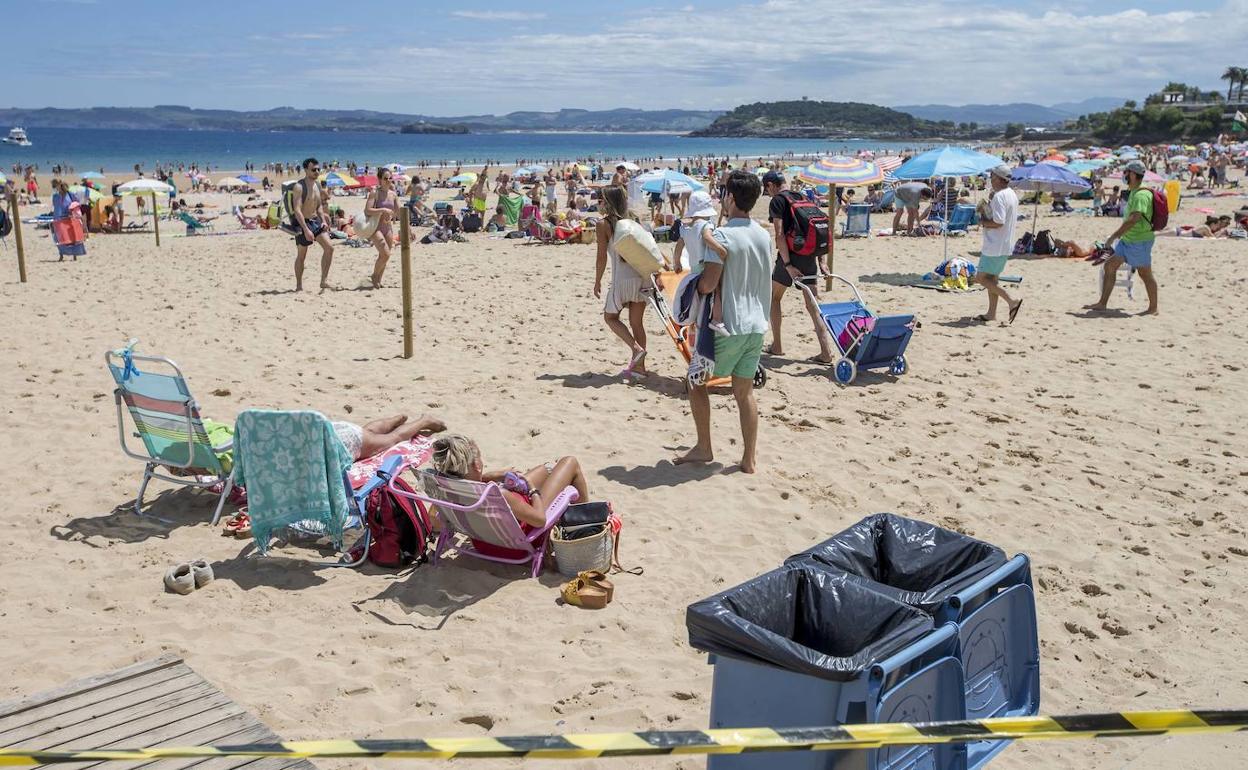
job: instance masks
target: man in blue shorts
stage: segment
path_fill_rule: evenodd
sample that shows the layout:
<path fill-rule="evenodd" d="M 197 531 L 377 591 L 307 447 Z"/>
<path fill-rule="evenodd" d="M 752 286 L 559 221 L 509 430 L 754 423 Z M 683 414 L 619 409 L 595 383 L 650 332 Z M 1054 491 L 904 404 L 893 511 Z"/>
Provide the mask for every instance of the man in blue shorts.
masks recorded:
<path fill-rule="evenodd" d="M 1153 195 L 1151 191 L 1141 186 L 1147 169 L 1141 161 L 1130 161 L 1123 172 L 1129 188 L 1123 222 L 1105 243 L 1113 248 L 1113 255 L 1103 265 L 1102 291 L 1098 302 L 1085 308 L 1094 311 L 1105 311 L 1114 287 L 1117 269 L 1125 263 L 1138 273 L 1145 286 L 1149 302 L 1145 315 L 1158 315 L 1158 286 L 1152 270 L 1152 252 L 1155 241 L 1155 235 L 1152 227 L 1153 217 Z"/>
<path fill-rule="evenodd" d="M 750 212 L 763 191 L 758 176 L 744 171 L 734 171 L 728 176 L 721 208 L 727 219 L 712 236 L 726 248 L 728 255 L 722 259 L 713 251 L 707 250 L 698 284 L 699 293 L 709 295 L 718 289 L 723 301 L 723 324 L 729 334 L 716 336 L 714 377 L 730 376 L 733 393 L 739 410 L 743 449 L 740 467 L 744 473 L 755 473 L 758 411 L 753 391 L 753 382 L 763 349 L 763 337 L 769 328 L 767 320 L 771 290 L 770 262 L 771 240 L 768 232 L 750 218 Z M 697 435 L 697 444 L 685 454 L 675 459 L 674 464 L 707 463 L 714 459 L 710 431 L 710 403 L 707 385 L 690 387 L 689 398 Z"/>

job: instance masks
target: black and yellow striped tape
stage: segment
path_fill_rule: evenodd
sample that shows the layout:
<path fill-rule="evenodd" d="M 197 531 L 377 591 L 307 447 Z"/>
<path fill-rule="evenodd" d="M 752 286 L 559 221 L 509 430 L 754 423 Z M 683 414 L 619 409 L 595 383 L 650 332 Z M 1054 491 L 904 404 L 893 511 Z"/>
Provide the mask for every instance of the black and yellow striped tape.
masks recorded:
<path fill-rule="evenodd" d="M 1128 712 L 1046 717 L 1025 717 L 943 722 L 872 724 L 807 728 L 753 728 L 485 738 L 439 738 L 404 740 L 328 740 L 239 745 L 79 751 L 40 751 L 18 748 L 0 749 L 0 767 L 87 761 L 129 761 L 230 756 L 306 758 L 402 758 L 411 759 L 520 758 L 526 757 L 564 759 L 680 754 L 700 754 L 806 750 L 867 749 L 893 745 L 934 744 L 991 740 L 1025 740 L 1148 736 L 1167 734 L 1220 733 L 1248 731 L 1248 710 L 1176 710 Z"/>

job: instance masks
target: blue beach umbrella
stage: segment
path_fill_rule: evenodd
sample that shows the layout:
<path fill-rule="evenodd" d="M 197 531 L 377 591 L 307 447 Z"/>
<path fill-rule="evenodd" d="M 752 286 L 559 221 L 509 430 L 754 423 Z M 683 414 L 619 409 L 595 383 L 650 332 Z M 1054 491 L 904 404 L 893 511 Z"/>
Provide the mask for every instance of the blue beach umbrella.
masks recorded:
<path fill-rule="evenodd" d="M 903 164 L 891 173 L 897 180 L 923 180 L 935 178 L 946 178 L 979 175 L 1003 163 L 997 156 L 959 147 L 942 147 L 920 154 Z"/>
<path fill-rule="evenodd" d="M 98 172 L 92 171 L 88 171 L 79 176 L 83 179 L 100 179 L 104 178 L 104 175 Z"/>
<path fill-rule="evenodd" d="M 1016 168 L 1012 171 L 1010 186 L 1018 190 L 1069 194 L 1086 191 L 1091 188 L 1090 183 L 1065 166 L 1049 162 L 1041 162 L 1029 167 Z M 1033 234 L 1034 234 L 1038 218 L 1039 195 L 1037 196 L 1033 218 Z"/>
<path fill-rule="evenodd" d="M 649 193 L 662 193 L 665 183 L 669 181 L 674 185 L 683 183 L 693 191 L 704 190 L 704 185 L 691 177 L 673 170 L 663 170 L 643 175 L 642 190 Z"/>
<path fill-rule="evenodd" d="M 258 184 L 261 180 L 253 175 L 248 174 L 244 174 L 237 177 L 237 178 L 249 184 Z"/>

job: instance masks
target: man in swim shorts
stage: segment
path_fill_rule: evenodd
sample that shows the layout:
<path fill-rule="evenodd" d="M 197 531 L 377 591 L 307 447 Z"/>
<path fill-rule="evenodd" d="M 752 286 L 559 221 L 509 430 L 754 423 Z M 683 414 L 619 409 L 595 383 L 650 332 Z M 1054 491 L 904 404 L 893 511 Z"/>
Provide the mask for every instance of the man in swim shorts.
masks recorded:
<path fill-rule="evenodd" d="M 1129 187 L 1123 222 L 1105 243 L 1107 247 L 1113 245 L 1113 255 L 1103 265 L 1102 290 L 1099 302 L 1084 307 L 1096 312 L 1105 311 L 1114 287 L 1117 269 L 1125 263 L 1137 272 L 1145 286 L 1149 302 L 1145 315 L 1158 315 L 1158 286 L 1152 270 L 1152 251 L 1156 240 L 1152 227 L 1153 215 L 1153 195 L 1151 191 L 1141 187 L 1147 168 L 1141 161 L 1133 160 L 1125 166 L 1124 175 Z"/>
<path fill-rule="evenodd" d="M 322 251 L 320 288 L 329 289 L 328 278 L 334 250 L 330 240 L 329 229 L 321 214 L 323 202 L 317 178 L 320 171 L 318 160 L 310 157 L 303 161 L 304 178 L 294 184 L 291 206 L 291 224 L 295 232 L 297 252 L 294 268 L 297 292 L 302 290 L 302 280 L 307 251 L 314 242 L 320 244 Z"/>
<path fill-rule="evenodd" d="M 1017 195 L 1009 186 L 1012 171 L 1008 166 L 1001 164 L 990 171 L 991 196 L 981 224 L 983 239 L 977 271 L 973 280 L 986 288 L 989 302 L 987 313 L 977 316 L 976 320 L 983 322 L 995 320 L 999 300 L 1004 300 L 1009 308 L 1009 323 L 1013 323 L 1022 304 L 1022 299 L 1015 302 L 1000 284 L 998 280 L 1013 252 L 1014 232 L 1018 214 L 1019 202 Z"/>

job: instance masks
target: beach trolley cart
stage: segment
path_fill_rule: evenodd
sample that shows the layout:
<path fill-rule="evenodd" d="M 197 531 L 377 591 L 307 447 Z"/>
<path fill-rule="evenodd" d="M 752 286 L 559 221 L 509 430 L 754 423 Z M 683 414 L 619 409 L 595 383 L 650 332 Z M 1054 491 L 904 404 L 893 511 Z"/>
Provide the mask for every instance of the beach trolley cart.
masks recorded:
<path fill-rule="evenodd" d="M 650 287 L 643 290 L 648 300 L 686 364 L 691 363 L 696 339 L 696 326 L 679 327 L 672 319 L 670 309 L 674 293 L 687 272 L 675 272 L 665 271 L 649 275 Z M 759 389 L 767 383 L 767 372 L 760 362 L 754 377 L 754 386 Z M 731 384 L 731 377 L 713 378 L 707 382 L 708 387 L 727 386 Z M 687 389 L 688 383 L 687 377 L 684 381 Z"/>
<path fill-rule="evenodd" d="M 710 716 L 711 728 L 826 727 L 847 724 L 965 720 L 964 675 L 958 656 L 958 631 L 953 623 L 937 625 L 930 615 L 869 588 L 861 582 L 811 561 L 786 565 L 688 607 L 686 620 L 691 646 L 708 653 L 714 669 Z M 914 746 L 889 746 L 876 749 L 715 754 L 708 758 L 708 770 L 966 770 L 966 746 L 952 743 Z"/>
<path fill-rule="evenodd" d="M 850 288 L 855 300 L 848 302 L 819 304 L 809 286 L 803 281 L 793 282 L 818 304 L 820 315 L 841 355 L 834 367 L 834 378 L 841 384 L 851 384 L 861 370 L 886 368 L 897 377 L 909 371 L 905 351 L 918 324 L 913 315 L 876 316 L 865 304 L 856 286 L 841 276 L 833 274 L 825 278 L 838 280 Z"/>
<path fill-rule="evenodd" d="M 959 657 L 965 679 L 966 719 L 1037 715 L 1039 708 L 1040 689 L 1038 632 L 1028 556 L 1009 557 L 997 546 L 927 523 L 888 513 L 872 515 L 820 544 L 787 559 L 786 564 L 814 564 L 845 575 L 847 579 L 932 616 L 935 622 L 957 625 Z M 967 744 L 967 767 L 979 768 L 1009 744 L 1004 741 L 981 741 Z"/>

